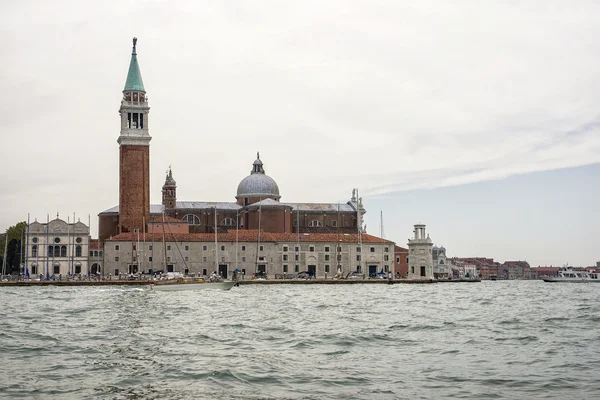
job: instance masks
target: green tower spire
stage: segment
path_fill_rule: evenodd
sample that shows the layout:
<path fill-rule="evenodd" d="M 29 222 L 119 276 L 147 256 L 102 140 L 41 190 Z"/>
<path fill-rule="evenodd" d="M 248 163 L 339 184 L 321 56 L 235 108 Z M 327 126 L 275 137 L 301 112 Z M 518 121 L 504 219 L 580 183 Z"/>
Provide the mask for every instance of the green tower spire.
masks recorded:
<path fill-rule="evenodd" d="M 133 47 L 130 64 L 125 85 L 123 92 L 124 91 L 140 91 L 145 92 L 141 74 L 137 58 L 137 54 L 136 49 L 137 38 L 133 37 Z"/>

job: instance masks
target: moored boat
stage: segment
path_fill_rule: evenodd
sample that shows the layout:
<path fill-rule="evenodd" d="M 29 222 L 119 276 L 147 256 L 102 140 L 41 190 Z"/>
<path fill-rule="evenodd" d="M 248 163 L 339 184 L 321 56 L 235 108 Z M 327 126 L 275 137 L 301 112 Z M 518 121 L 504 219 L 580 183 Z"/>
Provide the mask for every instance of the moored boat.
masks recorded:
<path fill-rule="evenodd" d="M 170 280 L 158 281 L 153 282 L 151 287 L 155 290 L 166 291 L 200 290 L 210 289 L 219 290 L 229 290 L 237 283 L 233 281 L 207 282 L 202 279 L 184 279 L 183 278 Z"/>
<path fill-rule="evenodd" d="M 577 270 L 572 267 L 565 267 L 559 269 L 557 277 L 541 277 L 546 282 L 564 282 L 579 283 L 596 282 L 600 282 L 600 272 L 596 271 L 591 272 L 586 270 Z"/>

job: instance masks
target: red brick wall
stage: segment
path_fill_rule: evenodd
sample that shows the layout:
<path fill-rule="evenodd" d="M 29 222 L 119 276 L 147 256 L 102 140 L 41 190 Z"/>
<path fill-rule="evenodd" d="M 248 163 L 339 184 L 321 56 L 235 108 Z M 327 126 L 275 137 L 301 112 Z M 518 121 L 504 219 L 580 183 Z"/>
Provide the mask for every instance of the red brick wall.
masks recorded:
<path fill-rule="evenodd" d="M 149 200 L 149 146 L 140 146 L 122 145 L 120 148 L 120 180 L 119 213 L 120 214 L 119 227 L 121 232 L 130 232 L 134 229 L 138 229 L 142 232 L 144 222 L 149 220 L 150 205 Z"/>
<path fill-rule="evenodd" d="M 99 217 L 99 238 L 101 242 L 102 242 L 111 236 L 116 236 L 119 232 L 118 215 L 104 215 Z"/>
<path fill-rule="evenodd" d="M 270 208 L 266 209 L 261 209 L 260 226 L 261 231 L 278 233 L 293 232 L 292 221 L 289 210 L 284 212 L 284 209 L 279 209 Z M 258 222 L 259 211 L 256 209 L 248 211 L 248 225 L 244 228 L 253 230 L 258 229 L 259 221 Z"/>
<path fill-rule="evenodd" d="M 399 273 L 401 277 L 406 277 L 408 273 L 408 264 L 406 260 L 408 256 L 408 249 L 401 249 L 395 248 L 394 253 L 394 274 Z"/>

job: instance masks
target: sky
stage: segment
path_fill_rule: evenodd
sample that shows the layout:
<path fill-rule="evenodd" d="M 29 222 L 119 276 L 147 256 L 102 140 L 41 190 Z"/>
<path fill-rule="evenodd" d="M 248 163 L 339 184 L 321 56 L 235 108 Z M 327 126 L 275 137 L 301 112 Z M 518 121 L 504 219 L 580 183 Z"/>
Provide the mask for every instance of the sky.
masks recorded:
<path fill-rule="evenodd" d="M 560 264 L 589 265 L 600 259 L 594 237 L 599 237 L 598 193 L 600 151 L 600 4 L 596 1 L 452 1 L 248 1 L 210 2 L 157 0 L 85 2 L 71 0 L 43 1 L 0 2 L 0 50 L 3 57 L 0 78 L 0 175 L 5 188 L 0 195 L 0 230 L 28 217 L 45 220 L 47 215 L 90 220 L 93 233 L 97 228 L 96 214 L 118 204 L 118 165 L 119 105 L 130 59 L 132 37 L 138 37 L 138 58 L 151 109 L 148 124 L 151 136 L 151 201 L 160 204 L 160 190 L 169 164 L 178 183 L 178 200 L 233 201 L 239 181 L 248 175 L 258 150 L 267 173 L 277 181 L 284 202 L 343 202 L 349 200 L 352 188 L 359 188 L 367 211 L 368 232 L 379 234 L 380 210 L 384 213 L 384 236 L 402 245 L 412 233 L 412 224 L 425 222 L 434 241 L 447 247 L 449 255 L 494 257 L 499 260 L 526 259 L 533 265 Z"/>

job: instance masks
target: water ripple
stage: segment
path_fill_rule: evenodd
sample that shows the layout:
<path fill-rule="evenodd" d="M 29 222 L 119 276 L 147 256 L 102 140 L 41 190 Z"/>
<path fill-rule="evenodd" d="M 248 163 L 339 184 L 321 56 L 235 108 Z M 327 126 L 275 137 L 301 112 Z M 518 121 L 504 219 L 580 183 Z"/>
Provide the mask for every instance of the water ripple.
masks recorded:
<path fill-rule="evenodd" d="M 594 285 L 551 285 L 536 281 L 499 281 L 460 285 L 373 285 L 327 286 L 311 285 L 243 286 L 227 292 L 156 292 L 146 289 L 123 287 L 87 287 L 1 288 L 0 300 L 4 306 L 0 347 L 0 365 L 7 366 L 0 375 L 0 398 L 121 399 L 428 399 L 447 398 L 490 399 L 541 398 L 552 399 L 600 397 L 596 372 L 600 366 L 600 293 Z"/>

